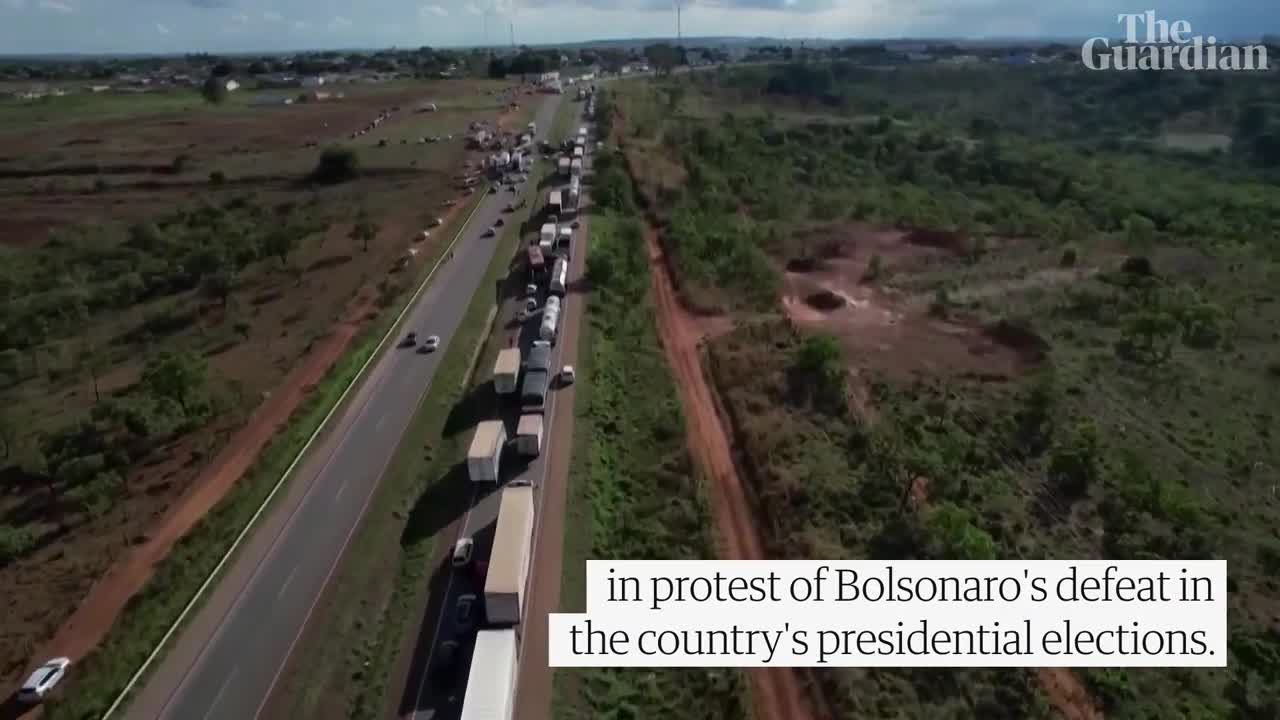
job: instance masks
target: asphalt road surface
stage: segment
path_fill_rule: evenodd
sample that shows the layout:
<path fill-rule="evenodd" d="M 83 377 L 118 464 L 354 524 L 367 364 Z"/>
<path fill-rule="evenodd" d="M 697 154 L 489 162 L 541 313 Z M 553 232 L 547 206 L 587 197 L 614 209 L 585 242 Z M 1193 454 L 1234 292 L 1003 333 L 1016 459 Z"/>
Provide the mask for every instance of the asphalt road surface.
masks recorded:
<path fill-rule="evenodd" d="M 460 715 L 465 694 L 472 633 L 455 628 L 453 618 L 459 596 L 474 593 L 482 603 L 483 591 L 480 578 L 468 573 L 449 573 L 433 586 L 420 630 L 416 657 L 410 669 L 399 715 L 414 720 L 456 720 Z M 546 613 L 555 608 L 542 607 L 534 611 L 530 595 L 537 578 L 547 569 L 537 562 L 545 549 L 542 541 L 550 512 L 558 523 L 564 508 L 550 507 L 547 499 L 554 495 L 563 503 L 563 493 L 549 493 L 549 464 L 566 465 L 571 443 L 555 424 L 572 420 L 572 392 L 553 381 L 544 412 L 545 421 L 543 452 L 526 465 L 517 465 L 504 455 L 503 481 L 528 480 L 534 486 L 535 505 L 534 545 L 526 593 L 520 662 L 546 665 L 545 641 L 531 647 L 525 639 L 530 623 L 540 623 L 545 638 Z M 572 318 L 582 316 L 569 305 L 581 301 L 572 288 L 581 280 L 587 239 L 587 218 L 583 215 L 580 228 L 575 230 L 568 278 L 570 289 L 563 301 L 558 341 L 553 347 L 551 367 L 557 372 L 576 351 L 576 328 L 569 327 Z M 455 524 L 456 537 L 470 536 L 475 539 L 474 559 L 485 563 L 489 557 L 501 494 L 487 487 L 476 489 L 468 513 Z M 499 320 L 508 330 L 510 339 L 519 341 L 524 356 L 537 336 L 541 317 L 536 313 L 522 325 L 514 319 L 524 297 L 512 297 L 502 306 Z M 458 640 L 463 647 L 463 660 L 453 677 L 458 679 L 453 687 L 442 688 L 432 682 L 437 650 L 443 641 Z M 503 417 L 510 437 L 514 437 L 519 412 L 513 400 Z M 542 188 L 538 209 L 550 190 L 568 188 L 568 181 L 559 179 Z M 580 117 L 586 103 L 576 103 L 575 121 L 570 132 L 587 123 Z M 594 144 L 584 158 L 584 173 L 589 173 Z M 559 572 L 550 581 L 558 588 Z M 586 186 L 584 182 L 582 201 L 586 204 Z M 551 453 L 553 444 L 559 456 Z M 560 543 L 553 544 L 559 553 Z"/>
<path fill-rule="evenodd" d="M 485 197 L 447 260 L 406 316 L 402 331 L 416 330 L 421 340 L 432 334 L 441 336 L 441 348 L 430 355 L 399 347 L 389 349 L 372 365 L 362 386 L 326 436 L 310 453 L 291 482 L 288 497 L 278 501 L 269 518 L 243 549 L 206 603 L 186 628 L 130 706 L 127 717 L 184 720 L 246 720 L 257 717 L 366 508 L 389 461 L 475 293 L 496 291 L 479 287 L 498 244 L 498 238 L 482 236 L 516 195 L 505 190 Z M 536 115 L 540 137 L 546 137 L 562 96 L 546 96 Z M 530 188 L 525 189 L 529 202 L 537 201 Z"/>

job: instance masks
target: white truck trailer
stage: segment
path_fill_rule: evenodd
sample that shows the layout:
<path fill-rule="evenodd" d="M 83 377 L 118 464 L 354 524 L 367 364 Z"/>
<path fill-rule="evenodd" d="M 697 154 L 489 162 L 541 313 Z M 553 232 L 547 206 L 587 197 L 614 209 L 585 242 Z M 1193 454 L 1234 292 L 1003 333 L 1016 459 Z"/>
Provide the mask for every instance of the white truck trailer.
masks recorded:
<path fill-rule="evenodd" d="M 571 165 L 571 161 L 569 157 L 565 156 L 560 158 L 558 162 L 558 170 L 560 175 L 566 177 L 570 175 Z"/>
<path fill-rule="evenodd" d="M 556 260 L 553 268 L 550 283 L 550 290 L 552 294 L 563 296 L 566 293 L 568 264 L 562 256 Z"/>
<path fill-rule="evenodd" d="M 539 331 L 539 339 L 554 343 L 555 340 L 560 312 L 557 310 L 545 307 L 542 316 L 542 320 Z"/>
<path fill-rule="evenodd" d="M 563 196 L 561 190 L 554 190 L 549 193 L 547 206 L 548 212 L 559 216 L 563 211 Z"/>
<path fill-rule="evenodd" d="M 490 559 L 484 587 L 485 619 L 490 626 L 509 626 L 519 624 L 522 616 L 524 594 L 530 561 L 534 518 L 533 487 L 525 486 L 506 486 L 502 492 Z"/>
<path fill-rule="evenodd" d="M 493 380 L 495 392 L 500 395 L 509 395 L 516 392 L 521 360 L 520 350 L 517 346 L 500 350 L 497 356 L 493 372 Z"/>
<path fill-rule="evenodd" d="M 467 457 L 467 465 L 470 478 L 473 482 L 497 482 L 499 478 L 500 458 L 506 439 L 505 427 L 500 420 L 481 421 L 477 426 Z"/>
<path fill-rule="evenodd" d="M 513 717 L 518 663 L 518 641 L 514 629 L 488 629 L 477 632 L 460 720 L 509 720 Z"/>
<path fill-rule="evenodd" d="M 555 244 L 556 236 L 556 224 L 552 223 L 546 223 L 541 226 L 538 246 L 545 260 L 549 260 Z"/>
<path fill-rule="evenodd" d="M 517 449 L 521 455 L 528 457 L 535 457 L 541 454 L 543 438 L 543 416 L 538 414 L 528 414 L 520 416 L 516 438 Z"/>
<path fill-rule="evenodd" d="M 576 178 L 581 178 L 583 171 L 583 160 L 579 157 L 575 157 L 571 163 L 571 177 Z"/>

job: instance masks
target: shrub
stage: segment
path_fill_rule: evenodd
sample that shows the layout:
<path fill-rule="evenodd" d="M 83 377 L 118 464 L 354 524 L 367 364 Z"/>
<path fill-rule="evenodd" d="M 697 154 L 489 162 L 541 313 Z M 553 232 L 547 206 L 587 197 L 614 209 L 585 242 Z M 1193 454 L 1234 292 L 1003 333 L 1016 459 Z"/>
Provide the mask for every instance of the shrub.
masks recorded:
<path fill-rule="evenodd" d="M 1078 258 L 1078 249 L 1073 245 L 1069 245 L 1063 249 L 1059 262 L 1059 266 L 1066 268 L 1073 267 L 1076 265 Z"/>
<path fill-rule="evenodd" d="M 929 314 L 934 317 L 939 318 L 945 318 L 949 315 L 952 304 L 949 294 L 945 288 L 939 288 L 936 292 L 934 298 L 929 307 Z"/>
<path fill-rule="evenodd" d="M 359 159 L 357 153 L 352 148 L 332 147 L 324 150 L 311 176 L 312 180 L 325 184 L 332 184 L 344 182 L 353 179 L 359 175 Z"/>
<path fill-rule="evenodd" d="M 1130 256 L 1125 259 L 1121 266 L 1121 271 L 1127 274 L 1136 276 L 1147 277 L 1154 275 L 1154 270 L 1151 262 L 1148 257 L 1137 255 L 1139 256 Z"/>
<path fill-rule="evenodd" d="M 7 525 L 0 525 L 0 566 L 5 565 L 30 551 L 36 542 L 36 537 L 30 529 L 25 527 L 15 527 Z"/>
<path fill-rule="evenodd" d="M 212 185 L 218 186 L 223 185 L 226 181 L 226 175 L 221 171 L 214 170 L 209 175 L 209 180 Z"/>

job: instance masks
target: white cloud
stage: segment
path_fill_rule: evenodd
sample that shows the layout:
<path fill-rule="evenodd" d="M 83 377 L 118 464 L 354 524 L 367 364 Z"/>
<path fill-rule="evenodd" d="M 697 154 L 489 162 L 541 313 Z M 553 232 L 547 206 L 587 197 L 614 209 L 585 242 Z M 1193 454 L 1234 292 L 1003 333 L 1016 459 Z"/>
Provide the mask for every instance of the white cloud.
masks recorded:
<path fill-rule="evenodd" d="M 20 11 L 24 9 L 26 4 L 26 0 L 4 0 L 2 4 L 5 6 L 10 8 L 15 11 Z"/>
<path fill-rule="evenodd" d="M 484 11 L 478 6 L 473 3 L 468 3 L 463 6 L 464 11 L 470 14 L 475 15 L 481 15 Z"/>
<path fill-rule="evenodd" d="M 292 23 L 292 27 L 294 30 L 301 31 L 309 30 L 311 28 L 311 24 L 307 21 L 303 20 L 297 20 Z"/>
<path fill-rule="evenodd" d="M 424 19 L 429 19 L 432 17 L 444 18 L 449 16 L 449 11 L 442 6 L 433 4 L 420 6 L 418 12 L 420 17 Z"/>
<path fill-rule="evenodd" d="M 329 21 L 328 26 L 329 30 L 334 31 L 350 28 L 353 24 L 352 21 L 347 18 L 340 16 L 335 16 Z"/>
<path fill-rule="evenodd" d="M 61 14 L 69 14 L 75 12 L 75 8 L 71 5 L 63 0 L 39 0 L 38 6 L 43 11 Z"/>
<path fill-rule="evenodd" d="M 236 13 L 232 15 L 232 21 L 238 24 L 244 25 L 249 23 L 249 18 L 246 14 L 242 13 Z"/>
<path fill-rule="evenodd" d="M 156 22 L 155 27 L 158 33 L 162 35 L 167 35 L 171 34 L 171 30 L 166 26 Z"/>
<path fill-rule="evenodd" d="M 277 12 L 268 10 L 268 11 L 263 12 L 262 16 L 265 21 L 270 22 L 279 22 L 283 20 L 283 16 Z"/>

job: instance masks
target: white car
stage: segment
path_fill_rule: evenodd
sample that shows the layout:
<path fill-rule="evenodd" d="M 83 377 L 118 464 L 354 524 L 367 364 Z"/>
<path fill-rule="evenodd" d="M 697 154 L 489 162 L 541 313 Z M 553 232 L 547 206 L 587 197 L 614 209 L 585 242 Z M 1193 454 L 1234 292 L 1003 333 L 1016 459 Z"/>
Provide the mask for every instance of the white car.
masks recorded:
<path fill-rule="evenodd" d="M 465 567 L 471 562 L 474 548 L 474 540 L 470 537 L 465 537 L 460 539 L 456 542 L 452 552 L 451 561 L 453 567 L 458 568 Z"/>
<path fill-rule="evenodd" d="M 570 365 L 567 365 L 562 368 L 560 375 L 561 383 L 563 385 L 568 385 L 573 384 L 576 379 L 574 367 Z"/>
<path fill-rule="evenodd" d="M 440 346 L 440 338 L 436 335 L 431 335 L 424 341 L 419 350 L 420 352 L 427 353 L 435 351 Z"/>
<path fill-rule="evenodd" d="M 526 295 L 532 296 L 536 295 L 537 291 L 537 284 L 526 284 Z"/>
<path fill-rule="evenodd" d="M 496 235 L 496 229 L 493 227 L 489 227 L 484 231 L 483 237 L 492 237 Z"/>
<path fill-rule="evenodd" d="M 49 660 L 40 667 L 36 669 L 22 686 L 17 695 L 19 701 L 29 704 L 40 703 L 65 675 L 71 663 L 70 659 L 62 657 Z"/>
<path fill-rule="evenodd" d="M 436 217 L 431 226 L 436 227 L 441 226 L 444 222 L 442 218 Z"/>

